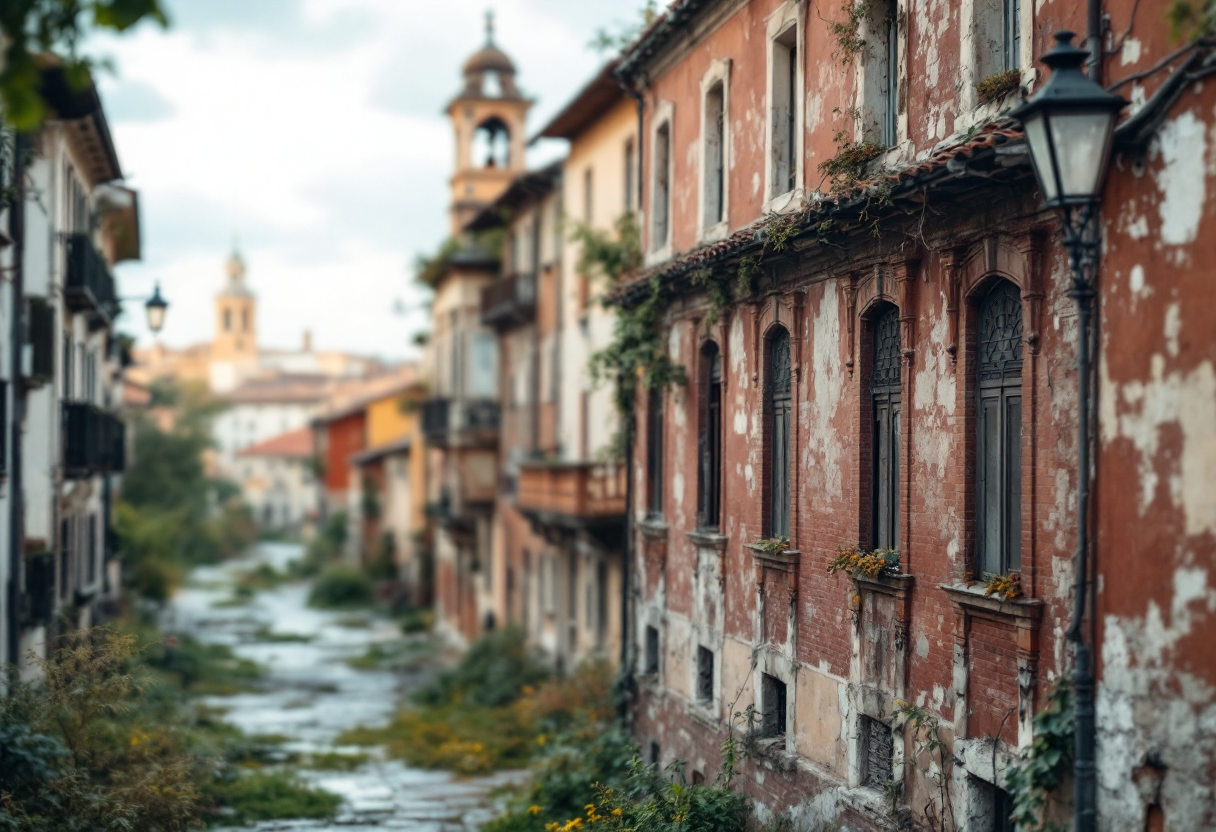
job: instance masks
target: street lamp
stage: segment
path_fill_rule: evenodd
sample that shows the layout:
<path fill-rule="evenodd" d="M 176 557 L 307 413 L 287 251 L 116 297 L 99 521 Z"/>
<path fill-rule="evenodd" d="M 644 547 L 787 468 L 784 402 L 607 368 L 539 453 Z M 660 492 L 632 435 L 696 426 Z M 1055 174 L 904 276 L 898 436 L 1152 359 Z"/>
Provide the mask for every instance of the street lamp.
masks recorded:
<path fill-rule="evenodd" d="M 166 313 L 169 303 L 161 296 L 159 283 L 155 283 L 153 295 L 147 301 L 145 305 L 148 327 L 154 335 L 158 334 L 163 326 Z"/>
<path fill-rule="evenodd" d="M 1010 116 L 1021 121 L 1029 148 L 1029 154 L 1046 206 L 1059 212 L 1073 278 L 1072 292 L 1078 311 L 1078 447 L 1077 542 L 1073 618 L 1067 634 L 1075 649 L 1074 832 L 1092 832 L 1096 824 L 1096 779 L 1094 685 L 1091 650 L 1085 640 L 1084 625 L 1090 579 L 1088 575 L 1089 425 L 1091 323 L 1099 230 L 1095 218 L 1109 161 L 1115 124 L 1127 101 L 1103 88 L 1080 70 L 1089 53 L 1071 44 L 1074 33 L 1062 30 L 1055 35 L 1057 44 L 1040 60 L 1053 70 L 1048 82 Z"/>

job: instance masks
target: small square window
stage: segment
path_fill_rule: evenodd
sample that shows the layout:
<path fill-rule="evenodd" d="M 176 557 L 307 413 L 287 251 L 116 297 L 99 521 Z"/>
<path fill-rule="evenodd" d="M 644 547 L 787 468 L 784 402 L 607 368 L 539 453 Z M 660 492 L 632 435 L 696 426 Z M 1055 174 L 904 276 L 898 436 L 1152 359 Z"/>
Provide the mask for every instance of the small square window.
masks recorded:
<path fill-rule="evenodd" d="M 659 671 L 659 634 L 657 628 L 647 625 L 645 633 L 645 641 L 644 672 L 648 675 L 657 675 Z"/>
<path fill-rule="evenodd" d="M 762 674 L 761 685 L 763 712 L 762 728 L 764 738 L 785 738 L 787 731 L 787 688 L 784 682 L 768 674 Z"/>
<path fill-rule="evenodd" d="M 863 715 L 861 719 L 862 767 L 862 784 L 871 788 L 885 790 L 887 784 L 893 777 L 893 736 L 891 728 L 881 721 Z"/>
<path fill-rule="evenodd" d="M 714 655 L 712 651 L 702 646 L 698 647 L 697 660 L 697 700 L 705 705 L 713 701 L 714 679 Z"/>

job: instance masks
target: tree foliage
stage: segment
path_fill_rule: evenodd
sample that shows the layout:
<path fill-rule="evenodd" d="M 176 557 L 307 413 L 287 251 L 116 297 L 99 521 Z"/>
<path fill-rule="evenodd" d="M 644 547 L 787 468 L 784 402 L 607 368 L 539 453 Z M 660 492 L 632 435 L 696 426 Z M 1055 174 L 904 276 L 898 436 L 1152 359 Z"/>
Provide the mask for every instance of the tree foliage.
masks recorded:
<path fill-rule="evenodd" d="M 0 27 L 5 45 L 0 71 L 0 101 L 6 122 L 22 132 L 36 130 L 48 115 L 48 107 L 40 92 L 40 71 L 44 65 L 42 55 L 53 55 L 62 67 L 70 86 L 84 89 L 91 81 L 95 61 L 78 53 L 78 46 L 90 28 L 124 32 L 148 18 L 164 26 L 169 24 L 160 0 L 3 0 L 0 4 Z"/>
<path fill-rule="evenodd" d="M 591 48 L 599 52 L 620 53 L 628 49 L 653 22 L 659 14 L 657 0 L 645 0 L 632 23 L 620 23 L 614 28 L 600 27 L 590 43 Z"/>

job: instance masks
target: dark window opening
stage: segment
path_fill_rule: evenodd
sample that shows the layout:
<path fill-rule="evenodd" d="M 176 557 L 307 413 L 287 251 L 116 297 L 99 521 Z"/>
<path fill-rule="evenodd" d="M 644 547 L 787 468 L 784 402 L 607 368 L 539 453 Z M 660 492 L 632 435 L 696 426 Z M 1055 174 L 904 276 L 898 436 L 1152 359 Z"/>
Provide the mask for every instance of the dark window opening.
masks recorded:
<path fill-rule="evenodd" d="M 976 547 L 978 571 L 982 574 L 1003 574 L 1020 568 L 1021 518 L 1021 419 L 1023 331 L 1022 308 L 1019 290 L 1012 283 L 1002 280 L 984 297 L 979 312 L 977 437 L 976 465 L 977 509 Z"/>
<path fill-rule="evenodd" d="M 656 130 L 653 159 L 654 163 L 652 201 L 652 229 L 651 250 L 661 249 L 667 242 L 669 229 L 670 191 L 669 185 L 670 167 L 670 125 L 665 123 Z"/>
<path fill-rule="evenodd" d="M 69 519 L 61 520 L 60 529 L 59 566 L 60 585 L 59 589 L 61 598 L 66 598 L 71 590 L 71 531 L 72 525 Z"/>
<path fill-rule="evenodd" d="M 784 682 L 768 674 L 762 674 L 762 686 L 761 690 L 763 709 L 762 726 L 764 738 L 785 738 L 787 731 L 787 688 Z"/>
<path fill-rule="evenodd" d="M 797 154 L 799 139 L 797 116 L 799 100 L 797 26 L 790 26 L 775 39 L 772 45 L 771 113 L 772 173 L 770 198 L 792 191 L 797 187 Z"/>
<path fill-rule="evenodd" d="M 790 338 L 787 330 L 779 328 L 770 339 L 767 380 L 769 437 L 769 519 L 767 533 L 770 538 L 788 538 L 790 530 L 790 490 L 789 481 L 790 459 L 790 425 L 792 401 Z"/>
<path fill-rule="evenodd" d="M 709 703 L 713 701 L 714 681 L 714 655 L 712 651 L 700 645 L 697 652 L 697 700 L 702 703 Z"/>
<path fill-rule="evenodd" d="M 881 721 L 862 715 L 861 719 L 862 765 L 862 784 L 871 788 L 885 790 L 888 783 L 893 777 L 893 734 L 891 728 Z"/>
<path fill-rule="evenodd" d="M 663 516 L 663 439 L 664 417 L 664 394 L 661 389 L 656 388 L 649 390 L 647 413 L 647 476 L 648 480 L 647 503 L 649 515 L 656 518 Z"/>
<path fill-rule="evenodd" d="M 871 374 L 871 389 L 873 436 L 873 499 L 872 548 L 897 549 L 899 545 L 899 432 L 901 405 L 901 356 L 899 310 L 890 306 L 873 321 L 873 362 Z"/>
<path fill-rule="evenodd" d="M 647 626 L 645 632 L 645 641 L 644 672 L 648 675 L 657 675 L 659 671 L 659 633 L 656 627 L 651 626 Z"/>
<path fill-rule="evenodd" d="M 712 87 L 706 95 L 704 102 L 704 153 L 705 163 L 704 178 L 705 188 L 703 221 L 706 227 L 712 226 L 724 220 L 725 184 L 725 110 L 724 87 L 721 81 Z"/>
<path fill-rule="evenodd" d="M 657 766 L 660 761 L 660 747 L 658 741 L 651 741 L 649 744 L 649 752 L 648 754 L 649 764 Z"/>
<path fill-rule="evenodd" d="M 635 201 L 634 196 L 636 169 L 634 143 L 631 139 L 626 141 L 624 152 L 624 210 L 629 213 L 634 210 Z"/>
<path fill-rule="evenodd" d="M 722 448 L 722 358 L 717 345 L 710 342 L 702 354 L 706 382 L 705 387 L 704 410 L 699 441 L 700 518 L 698 523 L 702 528 L 713 529 L 720 528 Z"/>
<path fill-rule="evenodd" d="M 972 788 L 973 802 L 971 815 L 979 821 L 976 827 L 984 832 L 1014 832 L 1015 826 L 1011 818 L 1013 806 L 1009 794 L 1004 790 L 993 784 L 975 777 L 969 777 Z"/>

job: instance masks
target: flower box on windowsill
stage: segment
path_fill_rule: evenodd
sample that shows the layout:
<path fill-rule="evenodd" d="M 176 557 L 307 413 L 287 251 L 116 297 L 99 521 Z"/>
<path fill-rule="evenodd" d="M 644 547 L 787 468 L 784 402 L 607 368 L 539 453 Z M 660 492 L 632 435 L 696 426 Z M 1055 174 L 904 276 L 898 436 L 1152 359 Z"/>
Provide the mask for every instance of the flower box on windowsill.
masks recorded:
<path fill-rule="evenodd" d="M 885 572 L 874 576 L 863 573 L 851 574 L 852 579 L 862 588 L 872 591 L 898 596 L 906 596 L 915 583 L 915 576 L 909 573 L 900 573 L 890 574 Z"/>
<path fill-rule="evenodd" d="M 1037 620 L 1041 618 L 1044 605 L 1042 600 L 1023 596 L 1008 600 L 985 594 L 985 588 L 982 583 L 970 584 L 940 584 L 939 588 L 945 592 L 954 604 L 966 608 L 970 612 L 993 618 Z"/>
<path fill-rule="evenodd" d="M 776 565 L 787 566 L 796 566 L 800 561 L 801 551 L 796 549 L 776 550 L 769 550 L 757 544 L 746 544 L 745 548 L 750 549 L 754 557 L 761 560 L 768 561 Z"/>

